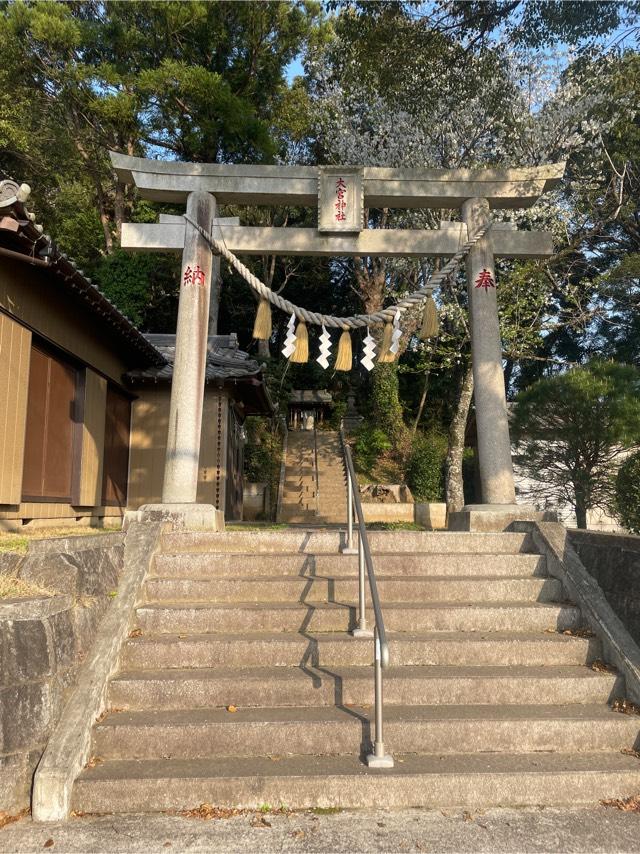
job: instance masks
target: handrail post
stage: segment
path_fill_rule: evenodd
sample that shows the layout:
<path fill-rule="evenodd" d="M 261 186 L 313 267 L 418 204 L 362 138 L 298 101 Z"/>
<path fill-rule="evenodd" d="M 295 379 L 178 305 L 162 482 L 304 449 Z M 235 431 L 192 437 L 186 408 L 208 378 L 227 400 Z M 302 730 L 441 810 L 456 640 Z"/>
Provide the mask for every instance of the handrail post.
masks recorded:
<path fill-rule="evenodd" d="M 358 612 L 358 625 L 352 631 L 352 636 L 369 638 L 374 637 L 374 632 L 367 628 L 366 619 L 366 584 L 365 571 L 366 573 L 365 558 L 362 539 L 359 536 L 358 545 L 359 572 L 358 581 L 358 597 L 359 601 Z"/>
<path fill-rule="evenodd" d="M 373 753 L 367 755 L 367 766 L 375 768 L 394 768 L 394 761 L 391 755 L 385 754 L 384 745 L 383 722 L 383 693 L 381 648 L 376 624 L 374 632 L 374 677 L 375 683 L 374 687 L 375 699 L 375 728 L 373 744 Z"/>

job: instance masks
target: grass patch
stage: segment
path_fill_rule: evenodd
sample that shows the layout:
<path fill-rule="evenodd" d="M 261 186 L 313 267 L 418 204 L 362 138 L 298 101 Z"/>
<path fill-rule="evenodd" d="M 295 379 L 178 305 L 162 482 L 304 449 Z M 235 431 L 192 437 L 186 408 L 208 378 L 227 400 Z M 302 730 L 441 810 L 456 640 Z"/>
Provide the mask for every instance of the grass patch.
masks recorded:
<path fill-rule="evenodd" d="M 422 531 L 426 530 L 425 527 L 419 524 L 411 522 L 372 522 L 366 524 L 367 530 L 378 531 Z"/>
<path fill-rule="evenodd" d="M 9 599 L 29 598 L 35 596 L 45 596 L 49 597 L 55 595 L 50 591 L 29 582 L 10 576 L 0 576 L 0 600 Z"/>
<path fill-rule="evenodd" d="M 316 815 L 331 815 L 338 814 L 342 812 L 342 808 L 338 807 L 328 807 L 324 808 L 320 807 L 315 807 L 308 810 L 311 814 Z"/>
<path fill-rule="evenodd" d="M 266 530 L 271 531 L 278 531 L 287 530 L 289 526 L 284 523 L 260 523 L 257 522 L 248 524 L 240 523 L 229 523 L 225 525 L 225 531 L 262 531 Z"/>
<path fill-rule="evenodd" d="M 118 532 L 119 528 L 71 527 L 58 527 L 38 528 L 31 530 L 24 530 L 19 533 L 7 532 L 0 532 L 0 552 L 14 551 L 23 553 L 27 551 L 29 542 L 33 540 L 50 539 L 78 536 L 91 536 Z"/>
<path fill-rule="evenodd" d="M 21 553 L 26 553 L 28 546 L 29 538 L 23 535 L 4 533 L 0 533 L 0 552 L 14 551 Z"/>

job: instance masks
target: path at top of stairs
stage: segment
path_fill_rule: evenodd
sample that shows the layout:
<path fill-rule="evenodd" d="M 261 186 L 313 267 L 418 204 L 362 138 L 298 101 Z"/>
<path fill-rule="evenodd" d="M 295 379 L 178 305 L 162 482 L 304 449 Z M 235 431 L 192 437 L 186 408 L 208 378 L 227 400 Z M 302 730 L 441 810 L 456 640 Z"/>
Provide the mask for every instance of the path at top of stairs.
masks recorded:
<path fill-rule="evenodd" d="M 287 806 L 291 807 L 469 807 L 590 804 L 640 793 L 640 761 L 636 756 L 640 718 L 612 712 L 610 702 L 625 693 L 624 680 L 614 670 L 591 665 L 603 657 L 599 640 L 581 630 L 583 620 L 527 534 L 372 532 L 370 538 L 391 651 L 391 663 L 384 675 L 386 749 L 395 756 L 393 770 L 368 769 L 362 758 L 371 747 L 373 707 L 373 641 L 349 635 L 356 619 L 357 557 L 339 554 L 344 532 L 295 529 L 280 531 L 240 531 L 223 534 L 166 533 L 137 607 L 136 620 L 108 689 L 110 711 L 93 727 L 93 760 L 74 784 L 73 808 L 83 812 L 128 812 L 190 809 L 202 803 L 233 807 Z"/>
<path fill-rule="evenodd" d="M 347 490 L 340 437 L 336 431 L 316 431 L 318 470 L 318 483 L 315 478 L 314 431 L 299 430 L 288 432 L 283 499 L 278 521 L 293 524 L 344 524 L 346 518 Z"/>

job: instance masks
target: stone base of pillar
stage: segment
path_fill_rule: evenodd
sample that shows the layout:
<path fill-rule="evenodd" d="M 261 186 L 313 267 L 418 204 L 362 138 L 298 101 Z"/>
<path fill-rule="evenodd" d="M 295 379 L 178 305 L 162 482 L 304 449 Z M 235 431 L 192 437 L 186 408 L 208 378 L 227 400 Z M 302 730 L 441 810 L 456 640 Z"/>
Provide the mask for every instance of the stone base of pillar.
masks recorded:
<path fill-rule="evenodd" d="M 161 503 L 143 505 L 136 511 L 126 511 L 122 527 L 126 528 L 131 521 L 165 522 L 176 530 L 191 530 L 217 532 L 223 532 L 225 528 L 224 513 L 212 505 L 193 503 Z"/>
<path fill-rule="evenodd" d="M 474 532 L 502 532 L 508 530 L 512 523 L 518 521 L 558 522 L 557 513 L 553 511 L 538 511 L 534 507 L 525 505 L 484 505 L 479 504 L 475 505 L 467 505 L 460 511 L 449 514 L 447 527 L 449 531 Z"/>

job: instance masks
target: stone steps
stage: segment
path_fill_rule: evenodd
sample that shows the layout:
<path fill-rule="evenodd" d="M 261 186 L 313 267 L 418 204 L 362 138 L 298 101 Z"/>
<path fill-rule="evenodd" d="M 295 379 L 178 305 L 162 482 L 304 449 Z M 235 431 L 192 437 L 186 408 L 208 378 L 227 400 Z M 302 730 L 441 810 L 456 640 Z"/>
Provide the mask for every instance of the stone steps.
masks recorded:
<path fill-rule="evenodd" d="M 215 554 L 197 553 L 189 554 L 175 553 L 156 555 L 153 568 L 154 576 L 168 578 L 209 578 L 237 574 L 245 577 L 284 574 L 311 576 L 356 577 L 358 570 L 358 555 L 301 554 L 297 553 L 265 554 L 258 556 L 250 554 L 219 553 Z M 462 577 L 546 577 L 546 557 L 532 554 L 434 554 L 408 553 L 400 555 L 373 552 L 376 575 Z"/>
<path fill-rule="evenodd" d="M 148 711 L 111 713 L 95 726 L 92 754 L 104 760 L 180 758 L 195 759 L 233 755 L 243 757 L 277 755 L 354 755 L 354 746 L 361 745 L 363 752 L 370 749 L 373 715 L 372 707 L 340 708 L 328 706 L 305 708 L 240 708 L 235 714 L 222 709 L 190 709 L 183 711 Z M 456 755 L 464 744 L 465 753 L 499 752 L 528 753 L 539 751 L 581 752 L 620 751 L 635 739 L 638 727 L 632 718 L 609 710 L 605 705 L 582 705 L 428 706 L 385 706 L 385 744 L 391 752 Z"/>
<path fill-rule="evenodd" d="M 156 632 L 195 633 L 208 632 L 254 632 L 258 631 L 347 632 L 356 625 L 356 610 L 354 606 L 322 603 L 233 603 L 223 604 L 195 603 L 149 602 L 137 608 L 136 625 L 145 633 Z M 582 620 L 579 609 L 572 605 L 549 603 L 526 603 L 466 604 L 441 602 L 420 604 L 392 603 L 385 605 L 385 625 L 389 631 L 423 632 L 428 631 L 456 632 L 463 631 L 563 631 L 580 627 Z"/>
<path fill-rule="evenodd" d="M 304 662 L 312 666 L 371 666 L 373 655 L 372 640 L 333 633 L 315 635 L 278 632 L 272 632 L 236 634 L 206 633 L 183 636 L 176 634 L 156 634 L 128 639 L 124 647 L 121 662 L 123 669 L 160 669 L 176 667 L 235 667 L 240 669 L 259 666 L 267 662 L 274 667 L 296 666 Z M 584 665 L 601 656 L 600 643 L 595 639 L 580 638 L 551 633 L 517 633 L 433 632 L 420 634 L 404 633 L 390 633 L 389 642 L 392 647 L 393 663 L 398 666 L 415 665 L 502 665 Z"/>
<path fill-rule="evenodd" d="M 213 578 L 149 578 L 145 584 L 144 593 L 146 600 L 158 602 L 203 601 L 209 603 L 242 602 L 289 602 L 354 604 L 358 602 L 358 578 L 310 576 L 306 577 L 283 575 L 255 577 L 230 576 Z M 446 602 L 550 602 L 562 599 L 562 585 L 558 580 L 550 578 L 457 578 L 450 576 L 442 578 L 413 576 L 406 578 L 379 574 L 377 578 L 378 592 L 387 605 L 409 601 L 422 602 Z M 366 596 L 370 600 L 369 589 Z"/>
<path fill-rule="evenodd" d="M 347 491 L 340 439 L 333 433 L 317 433 L 317 470 L 318 486 L 316 482 L 316 458 L 313 432 L 293 431 L 289 434 L 285 465 L 284 489 L 278 521 L 297 524 L 304 524 L 310 522 L 345 523 L 347 512 Z M 315 505 L 317 488 L 319 491 L 319 508 Z M 307 503 L 311 495 L 313 506 Z"/>
<path fill-rule="evenodd" d="M 240 679 L 238 668 L 174 668 L 158 670 L 143 669 L 120 672 L 109 684 L 109 702 L 111 707 L 129 710 L 158 709 L 180 709 L 233 706 L 272 706 L 369 705 L 374 698 L 371 667 L 347 667 L 315 668 L 309 664 L 298 667 L 269 667 L 243 668 Z M 384 690 L 388 704 L 420 705 L 486 704 L 554 704 L 604 703 L 623 692 L 623 681 L 616 673 L 596 672 L 583 666 L 564 665 L 539 667 L 506 666 L 390 666 L 385 673 Z"/>
<path fill-rule="evenodd" d="M 258 808 L 264 804 L 293 808 L 368 807 L 387 809 L 404 807 L 451 808 L 456 807 L 479 808 L 549 804 L 574 806 L 592 804 L 604 798 L 625 798 L 640 791 L 640 764 L 635 757 L 601 752 L 594 753 L 464 754 L 452 756 L 399 754 L 392 770 L 369 770 L 357 756 L 326 756 L 218 758 L 214 764 L 208 759 L 134 760 L 105 762 L 84 770 L 75 785 L 72 806 L 78 812 L 145 812 L 194 808 L 202 803 L 241 808 Z"/>
<path fill-rule="evenodd" d="M 175 532 L 164 534 L 162 540 L 162 552 L 167 553 L 221 553 L 264 554 L 297 553 L 338 555 L 341 547 L 344 543 L 344 532 L 325 530 L 307 530 L 294 529 L 286 531 L 234 531 L 221 534 L 202 532 Z M 402 531 L 371 531 L 368 535 L 372 551 L 401 554 L 407 553 L 438 554 L 512 554 L 535 552 L 530 533 L 481 533 Z"/>
<path fill-rule="evenodd" d="M 627 797 L 640 791 L 640 761 L 621 752 L 638 744 L 639 719 L 610 711 L 609 703 L 625 694 L 624 678 L 609 669 L 589 666 L 604 654 L 597 638 L 562 633 L 583 626 L 580 610 L 566 601 L 561 583 L 551 576 L 530 535 L 415 532 L 371 532 L 370 539 L 391 654 L 390 666 L 384 671 L 385 747 L 395 758 L 394 769 L 369 769 L 363 759 L 372 742 L 373 640 L 347 634 L 356 623 L 358 556 L 340 554 L 345 532 L 314 527 L 322 520 L 297 506 L 285 511 L 303 524 L 285 531 L 235 531 L 225 534 L 167 533 L 144 586 L 130 635 L 121 651 L 120 668 L 107 687 L 108 714 L 94 726 L 91 763 L 76 780 L 73 809 L 88 812 L 122 812 L 190 809 L 204 802 L 220 806 L 257 808 L 266 803 L 292 807 L 384 807 L 485 808 L 493 806 L 591 804 L 603 798 Z"/>

